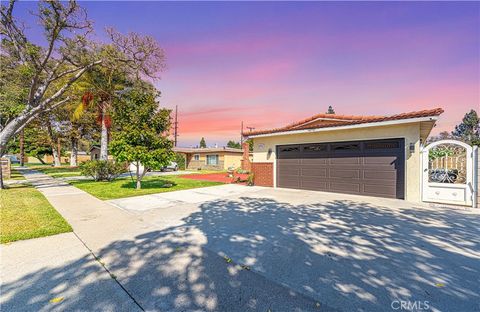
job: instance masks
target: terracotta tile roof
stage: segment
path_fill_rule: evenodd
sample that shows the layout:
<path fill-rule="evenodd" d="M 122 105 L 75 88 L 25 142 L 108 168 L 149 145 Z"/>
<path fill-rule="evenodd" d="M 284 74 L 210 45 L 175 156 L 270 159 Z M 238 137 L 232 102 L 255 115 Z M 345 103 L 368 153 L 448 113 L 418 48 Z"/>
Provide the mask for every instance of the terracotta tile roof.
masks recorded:
<path fill-rule="evenodd" d="M 319 114 L 288 125 L 287 126 L 273 129 L 252 131 L 243 134 L 246 136 L 275 133 L 280 132 L 285 132 L 299 130 L 336 127 L 341 126 L 388 121 L 409 119 L 414 118 L 440 116 L 444 111 L 441 107 L 433 109 L 404 113 L 388 116 L 360 116 L 346 115 L 324 114 Z M 319 124 L 314 122 L 316 121 L 322 122 Z"/>

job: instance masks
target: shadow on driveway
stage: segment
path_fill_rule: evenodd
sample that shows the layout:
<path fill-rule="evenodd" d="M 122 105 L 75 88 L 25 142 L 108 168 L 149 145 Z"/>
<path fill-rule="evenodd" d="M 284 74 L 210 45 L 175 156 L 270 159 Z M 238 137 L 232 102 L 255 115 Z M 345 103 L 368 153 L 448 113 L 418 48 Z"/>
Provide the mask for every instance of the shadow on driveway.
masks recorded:
<path fill-rule="evenodd" d="M 390 208 L 363 202 L 333 200 L 327 202 L 296 205 L 267 198 L 241 197 L 233 200 L 219 200 L 201 204 L 198 211 L 183 219 L 185 224 L 139 235 L 132 239 L 116 241 L 100 250 L 97 255 L 117 277 L 119 281 L 146 310 L 179 311 L 324 311 L 335 309 L 346 311 L 389 311 L 393 300 L 427 303 L 431 311 L 478 311 L 480 299 L 477 285 L 480 279 L 479 216 L 455 210 L 418 208 Z M 29 304 L 35 298 L 26 298 L 27 286 L 43 280 L 50 280 L 50 286 L 68 285 L 68 281 L 55 279 L 61 268 L 43 270 L 4 286 L 1 294 L 10 300 L 27 299 L 19 310 L 29 310 Z M 65 310 L 86 309 L 75 301 L 64 300 L 60 307 Z M 80 264 L 75 269 L 80 274 L 87 269 Z"/>

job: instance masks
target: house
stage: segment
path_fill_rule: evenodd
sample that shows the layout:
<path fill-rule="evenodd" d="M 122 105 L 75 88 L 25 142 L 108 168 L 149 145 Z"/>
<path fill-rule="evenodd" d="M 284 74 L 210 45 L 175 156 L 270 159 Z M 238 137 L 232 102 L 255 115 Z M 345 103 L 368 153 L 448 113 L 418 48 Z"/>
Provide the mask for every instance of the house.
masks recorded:
<path fill-rule="evenodd" d="M 225 147 L 205 148 L 183 148 L 175 147 L 173 150 L 178 153 L 184 154 L 186 159 L 186 169 L 195 170 L 199 169 L 216 170 L 226 170 L 231 167 L 235 168 L 239 168 L 241 165 L 243 151 L 239 149 Z"/>
<path fill-rule="evenodd" d="M 100 158 L 100 146 L 96 145 L 92 145 L 92 146 L 89 151 L 90 153 L 90 160 L 99 160 Z"/>
<path fill-rule="evenodd" d="M 444 111 L 440 108 L 399 114 L 391 116 L 358 116 L 327 114 L 319 114 L 295 123 L 276 129 L 253 131 L 243 134 L 253 140 L 253 159 L 251 164 L 255 185 L 287 188 L 302 189 L 404 199 L 417 202 L 421 202 L 421 147 L 429 135 L 437 119 Z"/>

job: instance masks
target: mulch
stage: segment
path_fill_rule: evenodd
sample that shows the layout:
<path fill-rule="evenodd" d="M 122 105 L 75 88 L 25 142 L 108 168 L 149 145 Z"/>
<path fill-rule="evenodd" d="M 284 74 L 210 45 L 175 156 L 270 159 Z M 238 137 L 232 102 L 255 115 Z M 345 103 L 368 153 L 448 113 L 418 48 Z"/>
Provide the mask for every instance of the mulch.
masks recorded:
<path fill-rule="evenodd" d="M 223 172 L 221 173 L 199 174 L 193 174 L 181 175 L 182 178 L 192 179 L 195 180 L 206 181 L 219 182 L 228 184 L 235 183 L 242 184 L 246 184 L 246 181 L 248 177 L 248 174 L 242 174 L 234 173 L 233 177 L 229 177 L 228 173 Z M 237 182 L 240 177 L 241 182 Z"/>

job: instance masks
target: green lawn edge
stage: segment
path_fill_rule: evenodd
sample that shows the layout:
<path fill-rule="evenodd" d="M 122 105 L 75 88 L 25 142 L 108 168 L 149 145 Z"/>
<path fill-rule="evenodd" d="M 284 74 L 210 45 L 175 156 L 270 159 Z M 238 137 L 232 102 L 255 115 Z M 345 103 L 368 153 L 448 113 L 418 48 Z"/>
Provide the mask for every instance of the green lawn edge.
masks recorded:
<path fill-rule="evenodd" d="M 68 223 L 53 207 L 43 195 L 31 185 L 22 184 L 9 186 L 4 190 L 0 190 L 0 243 L 3 244 L 21 240 L 43 237 L 72 231 L 72 227 Z"/>
<path fill-rule="evenodd" d="M 129 178 L 120 178 L 110 182 L 96 182 L 92 180 L 79 180 L 67 181 L 72 185 L 88 193 L 101 200 L 107 200 L 132 197 L 153 194 L 199 188 L 225 184 L 220 182 L 204 181 L 195 180 L 186 178 L 182 178 L 176 175 L 167 176 L 147 177 L 142 181 L 142 189 L 138 190 L 134 188 L 135 183 Z"/>

